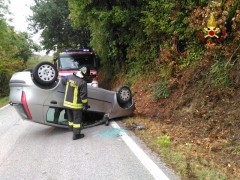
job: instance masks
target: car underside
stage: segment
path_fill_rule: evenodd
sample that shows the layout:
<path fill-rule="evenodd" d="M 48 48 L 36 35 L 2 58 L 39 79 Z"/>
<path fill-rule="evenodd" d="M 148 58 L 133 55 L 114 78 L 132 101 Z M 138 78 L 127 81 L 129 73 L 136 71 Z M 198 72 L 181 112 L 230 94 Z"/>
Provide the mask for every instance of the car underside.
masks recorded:
<path fill-rule="evenodd" d="M 27 120 L 43 124 L 54 126 L 63 127 L 67 127 L 67 118 L 65 109 L 63 106 L 65 87 L 62 83 L 62 78 L 58 78 L 58 74 L 56 68 L 51 63 L 47 62 L 40 65 L 42 66 L 37 65 L 34 69 L 15 73 L 10 80 L 10 94 L 9 98 L 10 104 L 14 106 L 21 118 Z M 99 122 L 104 122 L 107 124 L 110 119 L 128 116 L 132 115 L 135 108 L 134 103 L 130 89 L 126 86 L 119 87 L 116 91 L 112 91 L 101 88 L 88 85 L 88 103 L 90 107 L 89 109 L 83 112 L 85 119 L 92 117 L 99 119 Z"/>

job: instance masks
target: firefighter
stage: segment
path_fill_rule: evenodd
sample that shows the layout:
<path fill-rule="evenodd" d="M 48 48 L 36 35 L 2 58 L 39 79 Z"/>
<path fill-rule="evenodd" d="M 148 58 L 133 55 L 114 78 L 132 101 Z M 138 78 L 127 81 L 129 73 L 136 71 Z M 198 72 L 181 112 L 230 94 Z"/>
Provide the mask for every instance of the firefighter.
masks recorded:
<path fill-rule="evenodd" d="M 87 91 L 87 83 L 85 79 L 89 76 L 90 72 L 89 68 L 85 66 L 83 66 L 80 70 L 72 75 L 68 76 L 67 77 L 62 79 L 63 84 L 66 84 L 66 86 L 63 105 L 66 109 L 67 113 L 69 129 L 73 131 L 73 140 L 79 139 L 84 137 L 84 134 L 81 134 L 82 116 L 82 110 L 87 110 L 88 106 Z"/>

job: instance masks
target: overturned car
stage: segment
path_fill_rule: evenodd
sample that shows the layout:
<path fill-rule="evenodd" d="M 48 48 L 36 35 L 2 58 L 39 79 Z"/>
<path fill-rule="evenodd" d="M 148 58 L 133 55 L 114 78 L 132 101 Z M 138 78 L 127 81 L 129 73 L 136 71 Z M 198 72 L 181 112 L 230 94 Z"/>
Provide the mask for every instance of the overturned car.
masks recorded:
<path fill-rule="evenodd" d="M 41 62 L 34 67 L 33 69 L 15 73 L 12 76 L 9 83 L 10 89 L 9 103 L 13 106 L 21 117 L 23 119 L 47 125 L 62 127 L 67 127 L 67 119 L 65 110 L 63 106 L 63 103 L 65 87 L 62 83 L 62 78 L 58 78 L 58 72 L 55 66 L 49 62 Z M 126 86 L 119 87 L 116 91 L 112 91 L 97 87 L 94 87 L 88 84 L 88 103 L 90 108 L 83 112 L 86 115 L 96 115 L 100 118 L 100 122 L 104 122 L 108 126 L 109 120 L 121 117 L 131 116 L 135 108 L 131 90 Z"/>

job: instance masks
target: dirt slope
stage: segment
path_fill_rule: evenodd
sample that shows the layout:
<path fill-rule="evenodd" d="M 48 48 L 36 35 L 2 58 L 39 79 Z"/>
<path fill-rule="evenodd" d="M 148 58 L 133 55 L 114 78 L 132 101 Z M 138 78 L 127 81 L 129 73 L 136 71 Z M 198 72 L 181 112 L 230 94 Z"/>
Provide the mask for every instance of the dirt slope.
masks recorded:
<path fill-rule="evenodd" d="M 240 178 L 240 89 L 236 88 L 228 89 L 224 91 L 218 90 L 204 90 L 203 92 L 199 92 L 199 87 L 194 82 L 184 88 L 175 89 L 171 95 L 166 99 L 161 99 L 156 101 L 152 100 L 151 83 L 153 82 L 139 81 L 132 86 L 136 108 L 135 116 L 148 118 L 155 123 L 145 124 L 148 130 L 152 128 L 149 126 L 159 126 L 159 130 L 155 133 L 152 129 L 153 137 L 160 135 L 166 134 L 171 137 L 171 142 L 176 147 L 180 147 L 191 143 L 191 152 L 186 155 L 185 149 L 184 148 L 182 154 L 191 160 L 192 159 L 198 163 L 210 169 L 214 167 L 220 172 L 225 174 L 225 178 L 221 179 L 231 179 Z M 196 174 L 187 175 L 188 179 L 198 179 Z M 144 123 L 143 120 L 137 123 Z"/>

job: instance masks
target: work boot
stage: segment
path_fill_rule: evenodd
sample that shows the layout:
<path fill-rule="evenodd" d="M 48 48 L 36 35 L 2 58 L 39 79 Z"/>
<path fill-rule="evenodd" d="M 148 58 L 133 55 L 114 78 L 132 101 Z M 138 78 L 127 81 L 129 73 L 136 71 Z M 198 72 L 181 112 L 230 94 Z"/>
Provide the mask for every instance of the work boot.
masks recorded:
<path fill-rule="evenodd" d="M 73 138 L 71 139 L 75 140 L 80 139 L 84 137 L 84 134 L 73 134 Z"/>

